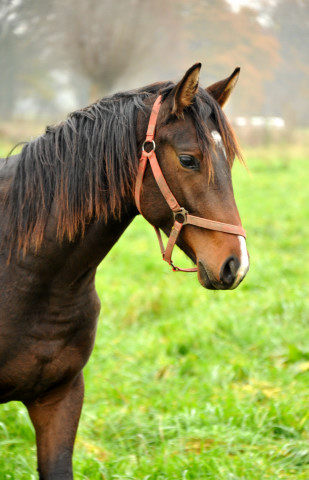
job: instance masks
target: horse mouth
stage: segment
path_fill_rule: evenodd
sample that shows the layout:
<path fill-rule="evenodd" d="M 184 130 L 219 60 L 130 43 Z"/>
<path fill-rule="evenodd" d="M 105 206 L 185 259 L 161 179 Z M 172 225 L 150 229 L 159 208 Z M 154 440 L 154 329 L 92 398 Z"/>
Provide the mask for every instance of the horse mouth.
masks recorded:
<path fill-rule="evenodd" d="M 220 283 L 216 281 L 208 270 L 206 266 L 201 261 L 197 261 L 196 256 L 193 251 L 180 241 L 179 241 L 177 246 L 183 250 L 186 255 L 197 267 L 198 272 L 197 273 L 199 282 L 203 287 L 207 289 L 212 290 L 225 289 Z"/>
<path fill-rule="evenodd" d="M 220 272 L 220 278 L 216 278 L 212 272 L 203 261 L 198 259 L 191 248 L 180 239 L 177 243 L 179 247 L 193 263 L 195 265 L 197 265 L 198 282 L 206 289 L 211 290 L 228 290 L 235 289 L 243 279 L 248 269 L 241 276 L 237 275 L 239 267 L 239 263 L 238 259 L 231 256 L 224 262 Z"/>
<path fill-rule="evenodd" d="M 198 263 L 198 279 L 200 283 L 205 289 L 215 290 L 219 288 L 213 283 L 215 283 L 211 277 L 204 264 L 200 261 Z"/>
<path fill-rule="evenodd" d="M 232 285 L 232 283 L 226 283 L 220 280 L 215 279 L 211 272 L 209 271 L 202 261 L 198 261 L 198 279 L 201 285 L 205 288 L 211 290 L 228 290 L 237 287 Z"/>

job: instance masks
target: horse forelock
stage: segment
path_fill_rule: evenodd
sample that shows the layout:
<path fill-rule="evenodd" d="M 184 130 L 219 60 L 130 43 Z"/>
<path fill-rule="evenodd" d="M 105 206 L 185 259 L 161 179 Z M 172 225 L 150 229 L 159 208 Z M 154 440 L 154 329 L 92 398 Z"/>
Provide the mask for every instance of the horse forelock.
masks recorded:
<path fill-rule="evenodd" d="M 117 94 L 103 99 L 85 108 L 74 112 L 63 122 L 57 125 L 48 127 L 42 136 L 26 144 L 22 150 L 16 172 L 6 200 L 8 216 L 6 237 L 12 249 L 16 246 L 18 250 L 25 252 L 31 247 L 38 249 L 42 242 L 48 218 L 54 201 L 58 207 L 57 237 L 60 241 L 67 237 L 71 242 L 79 231 L 82 235 L 90 219 L 106 219 L 110 214 L 119 219 L 126 206 L 125 198 L 132 197 L 138 164 L 138 144 L 136 135 L 137 117 L 139 111 L 149 111 L 149 106 L 145 106 L 145 100 L 152 95 L 162 93 L 164 102 L 174 86 L 173 82 L 153 84 L 138 90 Z M 188 109 L 196 127 L 198 139 L 205 156 L 209 159 L 209 145 L 213 144 L 211 133 L 207 127 L 207 118 L 211 115 L 223 141 L 229 160 L 240 153 L 233 133 L 223 113 L 214 100 L 200 88 L 195 100 Z"/>

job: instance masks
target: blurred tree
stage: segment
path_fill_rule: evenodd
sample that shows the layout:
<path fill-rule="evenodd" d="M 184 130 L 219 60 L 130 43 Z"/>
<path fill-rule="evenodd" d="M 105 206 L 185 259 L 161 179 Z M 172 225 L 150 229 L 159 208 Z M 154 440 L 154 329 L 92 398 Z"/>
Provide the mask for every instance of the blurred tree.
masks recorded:
<path fill-rule="evenodd" d="M 0 6 L 1 43 L 0 50 L 0 67 L 3 72 L 1 80 L 0 115 L 13 109 L 14 100 L 33 95 L 35 89 L 36 102 L 44 106 L 44 99 L 52 100 L 53 94 L 50 86 L 51 78 L 49 74 L 57 69 L 67 72 L 72 78 L 72 88 L 80 89 L 81 84 L 85 87 L 85 80 L 90 86 L 90 100 L 93 101 L 111 91 L 115 83 L 120 77 L 129 72 L 150 68 L 155 69 L 155 64 L 160 62 L 160 57 L 164 56 L 164 61 L 168 64 L 169 56 L 179 52 L 177 40 L 177 11 L 172 0 L 158 0 L 154 3 L 150 0 L 90 0 L 78 2 L 74 0 L 47 0 L 43 2 L 39 0 L 22 0 L 15 2 L 4 0 L 4 4 Z M 173 48 L 167 47 L 173 40 Z"/>
<path fill-rule="evenodd" d="M 9 119 L 12 116 L 14 101 L 16 97 L 17 84 L 15 74 L 16 68 L 16 64 L 18 64 L 19 51 L 18 50 L 18 43 L 16 37 L 10 24 L 10 18 L 12 11 L 11 2 L 8 1 L 3 3 L 0 13 L 0 65 L 1 77 L 0 100 L 0 113 L 1 117 Z"/>
<path fill-rule="evenodd" d="M 280 0 L 277 4 L 273 12 L 272 19 L 273 23 L 272 27 L 274 34 L 277 38 L 280 45 L 280 54 L 281 60 L 276 71 L 275 81 L 269 85 L 270 92 L 268 106 L 268 110 L 283 116 L 287 122 L 293 125 L 309 125 L 309 110 L 308 110 L 309 98 L 309 4 L 308 0 Z"/>
<path fill-rule="evenodd" d="M 168 0 L 158 0 L 154 2 L 149 0 L 88 0 L 83 2 L 54 0 L 53 5 L 54 20 L 51 24 L 54 35 L 54 53 L 61 56 L 63 63 L 73 71 L 78 73 L 91 82 L 90 100 L 94 101 L 104 94 L 109 93 L 117 80 L 133 68 L 140 69 L 140 64 L 146 60 L 151 65 L 164 52 L 165 58 L 168 54 L 168 42 L 177 40 L 175 34 L 177 22 L 173 22 L 174 11 L 172 7 L 172 2 Z M 59 53 L 59 44 L 61 48 Z"/>
<path fill-rule="evenodd" d="M 85 92 L 90 84 L 90 95 L 79 100 L 81 105 L 112 91 L 121 78 L 126 78 L 122 85 L 128 86 L 153 80 L 172 78 L 176 72 L 178 76 L 195 61 L 203 60 L 202 83 L 206 85 L 229 75 L 236 65 L 242 67 L 242 74 L 232 102 L 237 115 L 277 114 L 308 124 L 308 112 L 306 106 L 308 102 L 309 24 L 309 0 L 259 0 L 259 11 L 243 7 L 238 13 L 231 11 L 230 5 L 224 0 L 190 0 L 106 0 L 43 0 L 0 0 L 0 66 L 1 70 L 0 115 L 8 116 L 12 110 L 14 100 L 36 96 L 36 102 L 45 110 L 57 92 L 51 81 L 53 72 L 57 69 L 70 75 L 72 89 Z"/>
<path fill-rule="evenodd" d="M 207 79 L 214 81 L 228 76 L 236 66 L 240 66 L 242 70 L 239 87 L 235 92 L 235 98 L 233 102 L 237 107 L 237 114 L 257 115 L 261 113 L 266 95 L 266 81 L 272 78 L 275 66 L 279 60 L 277 42 L 273 35 L 265 30 L 257 20 L 257 11 L 247 8 L 243 8 L 237 13 L 233 12 L 227 3 L 223 0 L 196 0 L 189 4 L 183 0 L 182 8 L 187 34 L 187 42 L 190 50 L 194 51 L 197 58 L 206 58 Z"/>
<path fill-rule="evenodd" d="M 14 112 L 14 104 L 19 100 L 33 96 L 40 99 L 44 109 L 54 96 L 49 87 L 48 69 L 44 66 L 42 44 L 46 34 L 42 19 L 47 17 L 50 0 L 38 4 L 37 0 L 27 0 L 20 2 L 13 2 L 9 0 L 4 0 L 0 9 L 0 68 L 1 74 L 0 103 L 0 116 L 8 120 Z"/>

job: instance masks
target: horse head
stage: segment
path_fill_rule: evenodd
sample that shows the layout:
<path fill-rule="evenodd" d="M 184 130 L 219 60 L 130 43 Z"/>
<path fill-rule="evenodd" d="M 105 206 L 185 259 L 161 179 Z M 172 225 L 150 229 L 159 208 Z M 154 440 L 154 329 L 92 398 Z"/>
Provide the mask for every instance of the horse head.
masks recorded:
<path fill-rule="evenodd" d="M 189 212 L 189 216 L 193 221 L 188 221 L 177 234 L 177 244 L 193 261 L 197 265 L 198 279 L 202 286 L 209 289 L 235 289 L 245 276 L 249 267 L 249 262 L 244 233 L 233 193 L 231 170 L 235 155 L 240 155 L 236 140 L 223 112 L 222 108 L 227 101 L 238 79 L 239 69 L 235 69 L 231 76 L 204 89 L 198 86 L 198 81 L 201 64 L 192 65 L 180 82 L 173 87 L 162 91 L 162 103 L 157 114 L 155 129 L 150 147 L 151 155 L 154 148 L 160 171 L 158 177 L 163 176 L 178 206 L 182 211 Z M 162 229 L 168 236 L 173 234 L 176 223 L 175 212 L 162 192 L 153 170 L 145 167 L 138 205 L 145 218 L 157 229 Z M 148 140 L 149 129 L 154 130 L 154 126 L 149 126 L 147 133 Z M 208 226 L 212 221 L 214 228 Z M 221 230 L 221 225 L 227 226 Z M 144 124 L 143 131 L 147 128 Z"/>

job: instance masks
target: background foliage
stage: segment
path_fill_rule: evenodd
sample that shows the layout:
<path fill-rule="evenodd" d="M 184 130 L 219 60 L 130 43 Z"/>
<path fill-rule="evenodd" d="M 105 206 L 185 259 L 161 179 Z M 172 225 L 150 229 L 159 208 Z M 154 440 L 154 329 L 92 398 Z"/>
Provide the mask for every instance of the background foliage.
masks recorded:
<path fill-rule="evenodd" d="M 203 81 L 209 84 L 228 75 L 238 65 L 242 67 L 242 91 L 237 94 L 237 115 L 279 115 L 292 125 L 309 125 L 308 103 L 309 59 L 309 4 L 307 0 L 265 0 L 243 2 L 245 8 L 235 9 L 239 2 L 235 0 L 161 0 L 117 0 L 88 0 L 84 2 L 52 0 L 2 0 L 0 7 L 0 70 L 0 115 L 4 120 L 17 113 L 59 119 L 60 110 L 75 109 L 118 89 L 126 89 L 157 80 L 174 78 L 196 61 L 204 61 Z"/>

